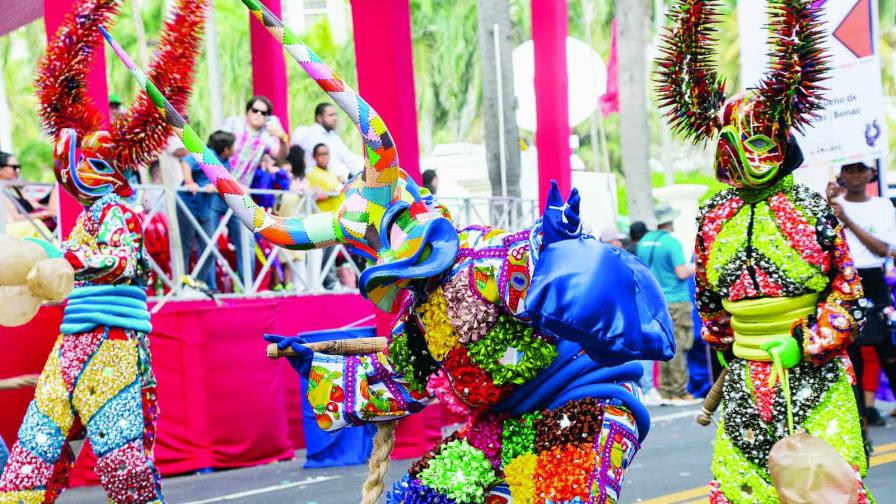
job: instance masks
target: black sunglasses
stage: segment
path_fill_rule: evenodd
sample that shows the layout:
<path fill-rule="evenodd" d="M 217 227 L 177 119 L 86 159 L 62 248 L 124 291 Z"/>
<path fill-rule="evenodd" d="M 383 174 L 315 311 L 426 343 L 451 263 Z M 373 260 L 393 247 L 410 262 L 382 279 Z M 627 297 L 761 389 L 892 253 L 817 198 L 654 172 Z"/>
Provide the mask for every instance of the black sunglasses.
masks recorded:
<path fill-rule="evenodd" d="M 10 164 L 5 164 L 4 167 L 8 167 L 12 168 L 17 171 L 18 171 L 21 169 L 21 165 L 15 164 L 16 165 Z"/>
<path fill-rule="evenodd" d="M 260 110 L 253 107 L 251 107 L 250 110 L 255 113 L 257 114 L 261 114 L 265 116 L 269 116 L 271 112 L 267 110 Z"/>

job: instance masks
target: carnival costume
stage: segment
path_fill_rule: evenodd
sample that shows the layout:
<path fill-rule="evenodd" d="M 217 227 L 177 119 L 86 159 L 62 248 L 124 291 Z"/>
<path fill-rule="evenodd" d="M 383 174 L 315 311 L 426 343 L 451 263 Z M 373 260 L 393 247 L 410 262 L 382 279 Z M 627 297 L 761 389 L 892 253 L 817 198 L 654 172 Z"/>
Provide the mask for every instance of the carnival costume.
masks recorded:
<path fill-rule="evenodd" d="M 123 200 L 133 192 L 127 181 L 138 165 L 147 163 L 164 147 L 171 129 L 158 115 L 145 93 L 132 108 L 112 125 L 112 132 L 101 131 L 103 121 L 86 94 L 85 77 L 94 50 L 97 27 L 112 18 L 118 6 L 116 1 L 88 0 L 77 3 L 66 17 L 41 63 L 37 86 L 43 122 L 49 133 L 55 136 L 55 175 L 62 187 L 85 207 L 60 251 L 75 271 L 75 289 L 68 298 L 59 337 L 43 370 L 0 483 L 0 503 L 53 503 L 66 485 L 75 458 L 68 442 L 86 433 L 97 459 L 95 470 L 111 502 L 126 503 L 162 502 L 160 478 L 152 457 L 158 411 L 149 348 L 150 319 L 144 289 L 147 268 L 142 243 L 142 218 Z M 205 18 L 205 2 L 179 0 L 175 15 L 166 23 L 152 71 L 179 69 L 179 73 L 159 75 L 164 91 L 174 97 L 179 107 L 185 107 L 191 87 L 191 68 L 197 54 L 195 47 Z"/>
<path fill-rule="evenodd" d="M 243 224 L 278 246 L 302 250 L 342 244 L 371 261 L 360 277 L 361 293 L 384 311 L 398 314 L 387 351 L 350 357 L 316 354 L 296 338 L 272 338 L 301 354 L 289 360 L 309 380 L 308 399 L 320 426 L 328 431 L 362 423 L 393 420 L 417 412 L 437 397 L 471 416 L 471 422 L 428 453 L 389 493 L 387 502 L 617 502 L 624 473 L 649 428 L 649 415 L 639 400 L 642 368 L 636 359 L 670 359 L 674 351 L 671 323 L 662 295 L 647 269 L 635 257 L 581 234 L 576 193 L 565 205 L 554 186 L 545 215 L 533 228 L 514 233 L 475 225 L 457 231 L 441 208 L 399 167 L 396 148 L 385 125 L 376 112 L 256 0 L 243 2 L 355 123 L 362 135 L 366 154 L 365 171 L 346 186 L 339 210 L 298 218 L 279 218 L 256 207 L 193 132 L 162 100 L 158 103 L 191 151 L 202 156 L 202 167 Z M 155 87 L 108 35 L 111 45 L 153 97 Z"/>
<path fill-rule="evenodd" d="M 822 195 L 794 182 L 791 172 L 802 163 L 802 155 L 790 129 L 805 127 L 823 105 L 818 84 L 827 70 L 819 39 L 821 35 L 817 13 L 808 0 L 770 0 L 771 70 L 757 87 L 725 101 L 724 86 L 710 64 L 717 3 L 707 0 L 679 0 L 670 8 L 673 21 L 659 62 L 659 92 L 673 127 L 695 141 L 716 140 L 715 168 L 717 178 L 733 187 L 714 196 L 699 210 L 696 248 L 697 304 L 704 326 L 701 336 L 716 349 L 734 351 L 723 389 L 723 412 L 716 439 L 710 500 L 714 503 L 780 502 L 767 464 L 773 444 L 796 431 L 804 431 L 831 444 L 854 470 L 860 503 L 872 499 L 861 483 L 867 469 L 856 405 L 851 390 L 851 366 L 845 352 L 862 320 L 862 288 L 841 227 Z"/>

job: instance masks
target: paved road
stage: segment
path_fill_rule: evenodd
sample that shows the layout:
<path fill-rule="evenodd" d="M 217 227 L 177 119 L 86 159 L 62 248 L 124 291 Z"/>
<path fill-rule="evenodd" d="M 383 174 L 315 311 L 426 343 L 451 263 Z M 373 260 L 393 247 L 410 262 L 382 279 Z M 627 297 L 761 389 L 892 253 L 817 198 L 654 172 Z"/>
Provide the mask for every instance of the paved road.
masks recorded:
<path fill-rule="evenodd" d="M 301 469 L 302 457 L 300 452 L 296 460 L 251 468 L 169 478 L 163 480 L 166 497 L 170 504 L 206 504 L 219 503 L 242 504 L 345 504 L 359 502 L 359 490 L 366 475 L 366 466 L 308 470 Z M 693 421 L 696 412 L 695 408 L 651 407 L 654 422 L 649 437 L 626 476 L 622 503 L 666 504 L 706 502 L 706 485 L 708 481 L 714 428 L 699 428 Z M 872 428 L 871 435 L 877 448 L 867 482 L 881 504 L 896 502 L 896 420 L 887 427 Z M 104 495 L 99 488 L 80 488 L 67 491 L 58 502 L 62 504 L 92 504 L 104 502 Z M 394 461 L 386 480 L 390 484 L 400 478 L 412 461 Z"/>

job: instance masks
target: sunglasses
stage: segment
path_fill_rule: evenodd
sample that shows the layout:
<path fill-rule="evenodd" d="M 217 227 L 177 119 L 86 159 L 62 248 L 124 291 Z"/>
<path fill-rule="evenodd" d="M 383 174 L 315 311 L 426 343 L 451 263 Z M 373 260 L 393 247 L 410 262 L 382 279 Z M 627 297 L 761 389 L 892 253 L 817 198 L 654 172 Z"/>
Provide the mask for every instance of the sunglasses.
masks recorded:
<path fill-rule="evenodd" d="M 269 116 L 271 112 L 267 110 L 260 110 L 253 107 L 249 109 L 251 110 L 250 111 L 256 114 L 260 114 L 264 116 Z"/>
<path fill-rule="evenodd" d="M 7 165 L 3 165 L 3 167 L 9 167 L 14 169 L 12 170 L 18 171 L 21 169 L 21 165 L 15 164 L 17 165 L 9 164 L 5 164 Z"/>

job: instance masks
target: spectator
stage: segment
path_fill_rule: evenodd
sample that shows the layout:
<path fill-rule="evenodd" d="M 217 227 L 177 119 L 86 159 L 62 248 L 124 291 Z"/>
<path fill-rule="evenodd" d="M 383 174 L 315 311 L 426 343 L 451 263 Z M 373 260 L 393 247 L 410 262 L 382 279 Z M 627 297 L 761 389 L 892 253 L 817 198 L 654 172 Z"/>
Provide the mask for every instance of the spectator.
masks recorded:
<path fill-rule="evenodd" d="M 12 154 L 0 151 L 0 182 L 5 182 L 1 188 L 6 226 L 6 234 L 17 237 L 41 237 L 41 230 L 47 237 L 51 236 L 50 229 L 55 227 L 55 210 L 56 200 L 54 188 L 48 197 L 48 206 L 44 206 L 38 201 L 31 198 L 23 192 L 20 184 L 14 182 L 22 182 L 20 178 L 21 167 L 16 157 Z"/>
<path fill-rule="evenodd" d="M 314 190 L 318 191 L 317 202 L 318 208 L 322 211 L 333 211 L 337 209 L 342 201 L 341 194 L 335 194 L 340 192 L 343 185 L 339 180 L 336 175 L 328 170 L 330 155 L 328 146 L 323 143 L 318 143 L 313 147 L 312 154 L 312 158 L 315 164 L 308 172 L 307 177 L 309 186 Z"/>
<path fill-rule="evenodd" d="M 235 250 L 237 276 L 242 278 L 244 254 L 243 240 L 248 240 L 249 234 L 235 217 L 231 216 L 226 225 L 228 240 Z M 209 147 L 226 167 L 226 160 L 232 156 L 236 138 L 234 134 L 224 131 L 217 131 L 210 136 Z M 212 197 L 210 207 L 210 222 L 214 229 L 218 228 L 223 217 L 228 212 L 229 208 L 223 198 L 219 197 Z M 249 260 L 251 272 L 254 261 Z"/>
<path fill-rule="evenodd" d="M 255 173 L 251 185 L 251 189 L 261 189 L 268 190 L 272 189 L 283 190 L 289 190 L 291 183 L 291 178 L 288 172 L 275 162 L 273 158 L 266 152 L 262 157 L 259 168 Z M 276 195 L 272 194 L 254 194 L 253 199 L 257 205 L 267 210 L 272 210 L 276 201 Z"/>
<path fill-rule="evenodd" d="M 896 352 L 882 313 L 886 307 L 892 306 L 892 296 L 885 281 L 884 266 L 888 255 L 896 242 L 896 214 L 892 203 L 886 198 L 869 196 L 865 188 L 877 179 L 877 169 L 860 162 L 843 165 L 836 183 L 828 183 L 827 196 L 835 215 L 844 228 L 848 245 L 863 287 L 865 298 L 873 303 L 868 310 L 864 326 L 854 344 L 850 345 L 848 352 L 858 378 L 861 382 L 865 365 L 863 354 L 871 352 L 862 352 L 863 347 L 875 348 L 881 367 L 892 385 L 896 383 Z M 861 415 L 870 425 L 886 425 L 874 404 L 876 390 L 863 393 L 857 385 L 856 395 Z"/>
<path fill-rule="evenodd" d="M 191 255 L 195 248 L 197 262 L 208 244 L 201 238 L 200 229 L 210 238 L 214 233 L 217 223 L 211 220 L 211 206 L 214 188 L 193 155 L 187 152 L 180 160 L 183 180 L 181 187 L 187 191 L 179 191 L 178 195 L 186 207 L 186 211 L 179 204 L 177 209 L 178 221 L 185 272 L 191 272 Z M 216 291 L 215 268 L 215 255 L 209 254 L 199 267 L 197 279 L 203 281 L 211 291 Z M 224 144 L 228 141 L 232 144 L 232 134 L 218 132 L 211 134 L 207 145 L 214 151 L 221 148 L 217 145 L 223 134 Z M 195 219 L 198 229 L 188 217 L 187 212 Z M 227 155 L 227 147 L 222 152 Z"/>
<path fill-rule="evenodd" d="M 607 228 L 600 232 L 599 238 L 601 242 L 609 244 L 618 248 L 623 248 L 623 240 L 628 237 L 625 234 L 621 233 L 615 228 Z"/>
<path fill-rule="evenodd" d="M 110 121 L 113 123 L 117 121 L 124 114 L 125 110 L 122 104 L 121 98 L 115 93 L 111 93 L 109 97 L 108 105 L 109 103 Z"/>
<path fill-rule="evenodd" d="M 281 249 L 278 260 L 283 264 L 285 287 L 288 291 L 297 288 L 309 289 L 318 283 L 322 265 L 323 251 L 318 249 L 305 251 Z M 309 186 L 306 176 L 305 153 L 301 147 L 295 145 L 290 147 L 285 161 L 289 164 L 291 179 L 288 193 L 283 195 L 276 210 L 277 214 L 284 217 L 295 217 L 304 214 L 303 200 L 307 197 L 313 198 L 316 202 L 316 197 Z"/>
<path fill-rule="evenodd" d="M 629 226 L 629 237 L 630 241 L 626 249 L 629 252 L 633 254 L 637 254 L 637 247 L 639 242 L 648 231 L 646 224 L 642 221 L 636 221 Z"/>
<path fill-rule="evenodd" d="M 331 156 L 328 162 L 328 170 L 343 184 L 352 176 L 362 171 L 364 166 L 364 161 L 362 157 L 351 152 L 346 146 L 335 130 L 338 126 L 339 116 L 335 107 L 329 103 L 320 103 L 315 108 L 315 121 L 312 125 L 299 127 L 294 130 L 292 138 L 293 144 L 301 147 L 305 153 L 305 161 L 307 166 L 314 166 L 313 150 L 316 145 L 321 144 L 326 145 Z"/>
<path fill-rule="evenodd" d="M 675 355 L 669 362 L 659 362 L 660 376 L 659 395 L 663 404 L 681 405 L 694 404 L 700 402 L 687 392 L 689 377 L 686 356 L 692 346 L 694 337 L 693 331 L 692 308 L 688 286 L 688 280 L 696 274 L 694 264 L 686 261 L 681 243 L 671 234 L 673 230 L 673 222 L 678 213 L 668 205 L 663 205 L 656 210 L 657 230 L 645 234 L 639 241 L 637 248 L 637 255 L 651 270 L 661 287 L 673 321 L 676 347 Z"/>
<path fill-rule="evenodd" d="M 278 159 L 285 157 L 288 145 L 288 138 L 278 118 L 272 114 L 273 106 L 270 100 L 263 96 L 254 96 L 247 102 L 244 116 L 233 116 L 224 121 L 221 130 L 232 133 L 235 137 L 232 153 L 228 161 L 229 166 L 234 178 L 245 187 L 249 187 L 258 168 L 265 152 L 269 153 L 273 158 Z"/>
<path fill-rule="evenodd" d="M 422 179 L 423 185 L 434 197 L 437 193 L 438 185 L 438 180 L 437 171 L 430 169 L 426 169 L 422 174 Z"/>

